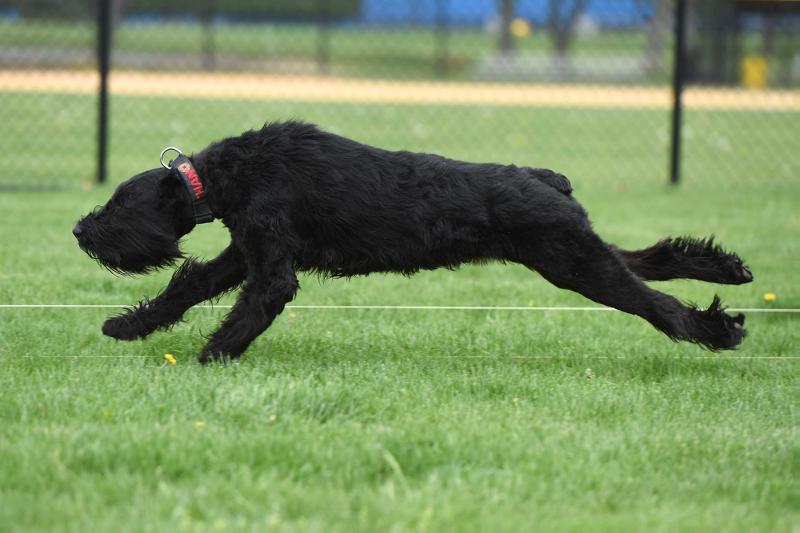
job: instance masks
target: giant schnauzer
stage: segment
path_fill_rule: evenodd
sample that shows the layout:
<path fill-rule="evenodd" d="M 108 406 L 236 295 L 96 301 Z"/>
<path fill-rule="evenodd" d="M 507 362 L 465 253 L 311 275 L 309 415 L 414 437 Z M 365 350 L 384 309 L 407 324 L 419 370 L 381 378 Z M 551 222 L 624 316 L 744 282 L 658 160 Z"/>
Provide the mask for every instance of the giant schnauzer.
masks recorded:
<path fill-rule="evenodd" d="M 627 251 L 604 242 L 592 229 L 585 211 L 573 197 L 569 179 L 550 170 L 509 165 L 467 163 L 434 155 L 378 149 L 323 131 L 310 124 L 292 121 L 275 124 L 212 144 L 193 157 L 180 156 L 165 167 L 148 170 L 120 184 L 106 205 L 83 217 L 72 230 L 83 250 L 113 272 L 128 274 L 147 273 L 183 258 L 178 241 L 199 223 L 219 219 L 230 230 L 231 242 L 218 257 L 204 263 L 188 257 L 161 294 L 107 320 L 102 329 L 105 334 L 120 340 L 138 339 L 175 324 L 191 306 L 243 286 L 234 307 L 200 353 L 200 362 L 238 357 L 273 321 L 299 289 L 297 272 L 315 272 L 333 278 L 381 272 L 415 273 L 421 269 L 451 268 L 473 260 L 516 261 L 538 272 L 557 287 L 573 290 L 596 302 L 640 316 L 672 339 L 694 342 L 713 350 L 735 348 L 745 336 L 744 315 L 726 315 L 717 296 L 706 310 L 682 304 L 677 299 L 648 287 L 643 281 L 685 278 L 728 284 L 752 282 L 752 274 L 739 257 L 714 244 L 712 239 L 668 238 L 640 251 Z"/>

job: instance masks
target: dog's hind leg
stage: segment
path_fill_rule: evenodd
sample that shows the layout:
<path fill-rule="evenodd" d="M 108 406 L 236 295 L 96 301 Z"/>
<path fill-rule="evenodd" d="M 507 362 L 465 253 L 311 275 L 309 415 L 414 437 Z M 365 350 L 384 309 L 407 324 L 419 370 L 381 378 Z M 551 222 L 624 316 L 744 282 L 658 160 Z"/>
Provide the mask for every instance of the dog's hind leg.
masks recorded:
<path fill-rule="evenodd" d="M 243 256 L 235 245 L 231 244 L 216 258 L 207 262 L 200 262 L 191 258 L 186 260 L 174 274 L 168 286 L 154 299 L 143 301 L 137 306 L 107 320 L 103 326 L 103 333 L 120 340 L 131 340 L 145 337 L 157 329 L 165 329 L 179 321 L 187 310 L 197 304 L 235 288 L 243 282 L 247 270 Z"/>
<path fill-rule="evenodd" d="M 723 311 L 716 296 L 709 309 L 703 310 L 686 306 L 673 297 L 650 288 L 628 269 L 616 252 L 593 233 L 588 224 L 580 224 L 575 221 L 567 227 L 562 226 L 553 230 L 539 233 L 546 236 L 518 246 L 518 254 L 524 264 L 536 270 L 556 286 L 577 292 L 592 300 L 644 318 L 672 339 L 694 342 L 713 350 L 734 348 L 745 336 L 743 315 L 730 316 Z"/>
<path fill-rule="evenodd" d="M 247 256 L 248 274 L 242 290 L 234 306 L 219 329 L 211 335 L 208 343 L 201 353 L 199 359 L 202 364 L 213 360 L 224 360 L 240 356 L 254 339 L 271 325 L 276 317 L 293 298 L 299 288 L 299 284 L 293 268 L 293 261 L 281 246 L 279 239 L 264 238 L 263 234 L 248 240 Z"/>
<path fill-rule="evenodd" d="M 744 284 L 754 280 L 751 271 L 735 253 L 727 252 L 720 246 L 714 243 L 713 237 L 706 239 L 699 239 L 687 237 L 665 239 L 648 248 L 635 251 L 629 251 L 614 247 L 615 252 L 622 258 L 628 268 L 643 280 L 652 281 L 686 278 L 725 284 Z"/>

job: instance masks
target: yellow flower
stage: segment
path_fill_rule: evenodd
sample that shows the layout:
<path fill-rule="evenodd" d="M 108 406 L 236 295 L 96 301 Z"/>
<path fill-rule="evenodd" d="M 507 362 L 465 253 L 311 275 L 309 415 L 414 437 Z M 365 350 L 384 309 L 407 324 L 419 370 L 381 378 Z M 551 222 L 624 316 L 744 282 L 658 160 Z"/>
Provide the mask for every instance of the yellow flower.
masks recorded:
<path fill-rule="evenodd" d="M 776 296 L 774 293 L 770 292 L 766 292 L 765 294 L 764 292 L 763 298 L 765 302 L 773 302 L 776 300 Z"/>
<path fill-rule="evenodd" d="M 510 26 L 510 30 L 512 34 L 517 38 L 522 38 L 526 37 L 530 35 L 532 31 L 531 25 L 525 20 L 521 18 L 517 18 L 512 21 Z"/>
<path fill-rule="evenodd" d="M 296 318 L 296 316 L 297 316 L 295 312 L 290 312 L 289 314 L 289 318 L 292 319 Z"/>
<path fill-rule="evenodd" d="M 164 357 L 165 360 L 171 364 L 174 365 L 178 364 L 177 363 L 177 361 L 175 357 L 171 354 L 165 354 Z"/>
<path fill-rule="evenodd" d="M 200 420 L 196 420 L 194 424 L 195 428 L 197 428 L 199 429 L 204 427 L 205 426 L 205 422 Z"/>

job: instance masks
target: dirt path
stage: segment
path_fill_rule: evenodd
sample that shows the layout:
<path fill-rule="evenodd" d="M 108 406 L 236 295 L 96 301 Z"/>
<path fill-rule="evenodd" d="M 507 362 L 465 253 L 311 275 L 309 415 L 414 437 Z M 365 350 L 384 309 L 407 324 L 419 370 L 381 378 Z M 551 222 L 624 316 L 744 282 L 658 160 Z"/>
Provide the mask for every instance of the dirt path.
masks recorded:
<path fill-rule="evenodd" d="M 609 86 L 472 83 L 399 82 L 395 81 L 346 79 L 306 76 L 279 76 L 246 74 L 188 73 L 181 75 L 147 72 L 122 71 L 113 73 L 110 79 L 111 92 L 118 95 L 153 95 L 192 98 L 275 100 L 288 101 L 444 104 L 449 105 L 480 105 L 665 109 L 671 107 L 671 91 L 667 88 Z M 751 91 L 736 89 L 689 88 L 685 94 L 685 103 L 688 108 L 707 109 L 800 111 L 800 90 Z M 40 70 L 0 70 L 0 91 L 14 91 L 79 94 L 91 94 L 97 90 L 98 74 L 90 71 Z"/>

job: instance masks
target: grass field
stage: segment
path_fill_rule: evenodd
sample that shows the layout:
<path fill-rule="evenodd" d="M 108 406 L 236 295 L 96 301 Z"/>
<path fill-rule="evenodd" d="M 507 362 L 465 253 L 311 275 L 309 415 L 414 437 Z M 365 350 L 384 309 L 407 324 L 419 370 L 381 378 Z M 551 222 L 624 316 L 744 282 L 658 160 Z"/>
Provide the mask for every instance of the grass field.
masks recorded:
<path fill-rule="evenodd" d="M 475 28 L 450 28 L 447 37 L 447 52 L 443 52 L 441 39 L 431 27 L 354 27 L 333 25 L 327 35 L 327 58 L 329 66 L 341 74 L 355 76 L 423 79 L 443 76 L 459 78 L 471 75 L 470 67 L 476 60 L 496 53 L 498 35 Z M 209 34 L 200 24 L 148 23 L 126 23 L 119 28 L 114 37 L 115 50 L 121 53 L 179 54 L 202 55 L 211 47 L 220 57 L 256 58 L 260 60 L 276 60 L 304 68 L 313 67 L 319 58 L 320 37 L 316 26 L 308 24 L 218 24 Z M 38 49 L 57 48 L 92 50 L 95 45 L 96 29 L 93 22 L 42 20 L 20 22 L 0 21 L 0 45 Z M 612 31 L 575 38 L 572 53 L 576 56 L 608 57 L 616 59 L 639 58 L 644 52 L 647 36 L 645 31 Z M 550 53 L 552 46 L 545 32 L 535 29 L 531 36 L 515 40 L 515 47 L 523 55 L 536 54 L 544 56 Z M 446 73 L 436 67 L 439 61 L 446 61 L 448 67 Z M 226 61 L 221 61 L 218 66 L 224 70 Z"/>
<path fill-rule="evenodd" d="M 242 23 L 238 24 L 221 24 L 213 26 L 214 39 L 220 53 L 251 55 L 261 56 L 265 54 L 288 57 L 315 57 L 317 44 L 318 27 L 308 24 L 295 24 Z M 381 52 L 390 57 L 405 50 L 407 54 L 420 57 L 433 56 L 437 35 L 432 27 L 387 27 L 333 26 L 330 30 L 332 43 L 346 55 Z M 126 23 L 117 30 L 115 46 L 124 51 L 177 52 L 203 52 L 206 38 L 204 27 L 198 24 L 153 23 Z M 0 21 L 0 44 L 95 47 L 96 27 L 94 22 L 46 20 L 21 22 Z M 615 55 L 641 51 L 646 43 L 647 35 L 646 31 L 630 30 L 594 34 L 576 37 L 576 52 L 604 52 Z M 448 36 L 454 49 L 467 56 L 473 56 L 491 52 L 497 47 L 497 35 L 477 28 L 453 27 Z M 550 45 L 545 31 L 534 31 L 530 36 L 516 40 L 515 44 L 524 51 L 547 49 Z"/>
<path fill-rule="evenodd" d="M 435 105 L 249 101 L 129 96 L 114 96 L 111 100 L 111 179 L 117 182 L 156 163 L 156 156 L 165 145 L 178 145 L 187 150 L 198 149 L 218 138 L 261 126 L 265 121 L 292 118 L 314 121 L 331 130 L 381 147 L 435 152 L 473 161 L 493 161 L 558 168 L 573 179 L 579 189 L 595 191 L 620 190 L 661 191 L 667 179 L 670 116 L 668 110 L 638 109 L 547 108 L 482 105 Z M 800 112 L 741 111 L 688 109 L 684 115 L 684 155 L 685 187 L 706 193 L 723 187 L 748 196 L 755 188 L 773 193 L 796 192 L 800 159 L 793 140 L 800 137 Z M 13 135 L 0 136 L 0 150 L 9 156 L 0 158 L 0 184 L 50 184 L 78 187 L 82 181 L 94 179 L 96 98 L 86 95 L 41 94 L 0 92 L 0 113 Z"/>
<path fill-rule="evenodd" d="M 426 26 L 387 26 L 332 25 L 323 39 L 316 25 L 305 23 L 254 23 L 215 24 L 207 28 L 199 24 L 155 21 L 143 22 L 127 21 L 114 32 L 114 50 L 120 55 L 143 57 L 174 56 L 160 68 L 173 68 L 180 63 L 175 57 L 203 57 L 220 70 L 235 69 L 236 60 L 257 60 L 289 72 L 313 72 L 324 55 L 327 69 L 343 76 L 402 79 L 473 79 L 476 74 L 474 66 L 482 59 L 496 55 L 499 37 L 496 33 L 473 27 L 450 27 L 445 36 Z M 32 57 L 42 57 L 61 51 L 79 52 L 67 57 L 68 66 L 91 65 L 96 41 L 95 21 L 80 20 L 34 19 L 20 21 L 0 20 L 0 46 L 24 50 Z M 569 49 L 571 58 L 607 62 L 607 68 L 614 69 L 614 64 L 644 61 L 650 29 L 609 29 L 600 32 L 575 35 Z M 787 85 L 795 45 L 789 32 L 778 32 L 773 43 L 776 54 L 770 58 L 772 82 Z M 513 39 L 515 51 L 524 58 L 546 61 L 553 53 L 552 41 L 543 27 L 534 27 L 528 36 Z M 668 85 L 673 52 L 668 40 L 662 51 L 661 66 L 641 81 Z M 744 31 L 740 45 L 742 53 L 763 54 L 764 45 L 760 31 Z M 209 52 L 217 56 L 211 61 Z"/>
<path fill-rule="evenodd" d="M 0 530 L 215 530 L 349 531 L 676 530 L 795 531 L 800 525 L 800 454 L 797 413 L 800 376 L 798 315 L 750 313 L 748 338 L 737 352 L 717 354 L 667 340 L 639 319 L 621 313 L 352 310 L 294 309 L 283 314 L 236 365 L 202 368 L 193 359 L 226 310 L 193 309 L 176 329 L 130 345 L 104 338 L 98 329 L 111 309 L 0 309 Z M 716 287 L 694 281 L 657 284 L 680 298 L 706 304 L 717 291 L 731 307 L 800 307 L 795 265 L 800 254 L 800 154 L 785 148 L 800 124 L 795 113 L 690 112 L 684 186 L 670 191 L 663 184 L 665 159 L 666 114 L 654 111 L 240 103 L 130 97 L 113 100 L 112 179 L 152 166 L 161 146 L 175 142 L 189 149 L 271 118 L 297 116 L 380 146 L 436 151 L 455 157 L 555 166 L 570 175 L 598 230 L 607 240 L 629 247 L 647 245 L 668 234 L 715 234 L 749 261 L 757 281 L 744 287 Z M 0 303 L 128 304 L 155 292 L 169 280 L 169 271 L 143 278 L 115 278 L 80 253 L 69 231 L 77 217 L 108 197 L 110 187 L 87 192 L 0 192 Z M 402 277 L 382 276 L 325 282 L 303 276 L 296 304 L 338 304 L 540 306 L 592 305 L 579 296 L 558 290 L 521 266 L 495 264 Z M 14 94 L 0 98 L 0 116 L 17 116 L 13 138 L 3 138 L 0 179 L 46 180 L 66 161 L 73 183 L 91 172 L 92 135 L 77 122 L 94 101 L 78 96 Z M 225 229 L 216 224 L 198 228 L 184 243 L 187 252 L 209 258 L 226 244 Z M 72 141 L 62 150 L 37 150 L 38 132 L 24 123 L 25 112 L 54 116 L 52 134 Z M 165 115 L 185 117 L 156 132 L 150 126 Z M 542 135 L 540 124 L 550 125 L 559 135 Z M 176 367 L 163 362 L 165 352 L 177 356 Z M 778 296 L 772 305 L 762 300 L 768 290 Z M 458 135 L 478 123 L 482 132 Z M 523 125 L 502 135 L 503 124 Z M 767 120 L 774 128 L 748 128 Z"/>

